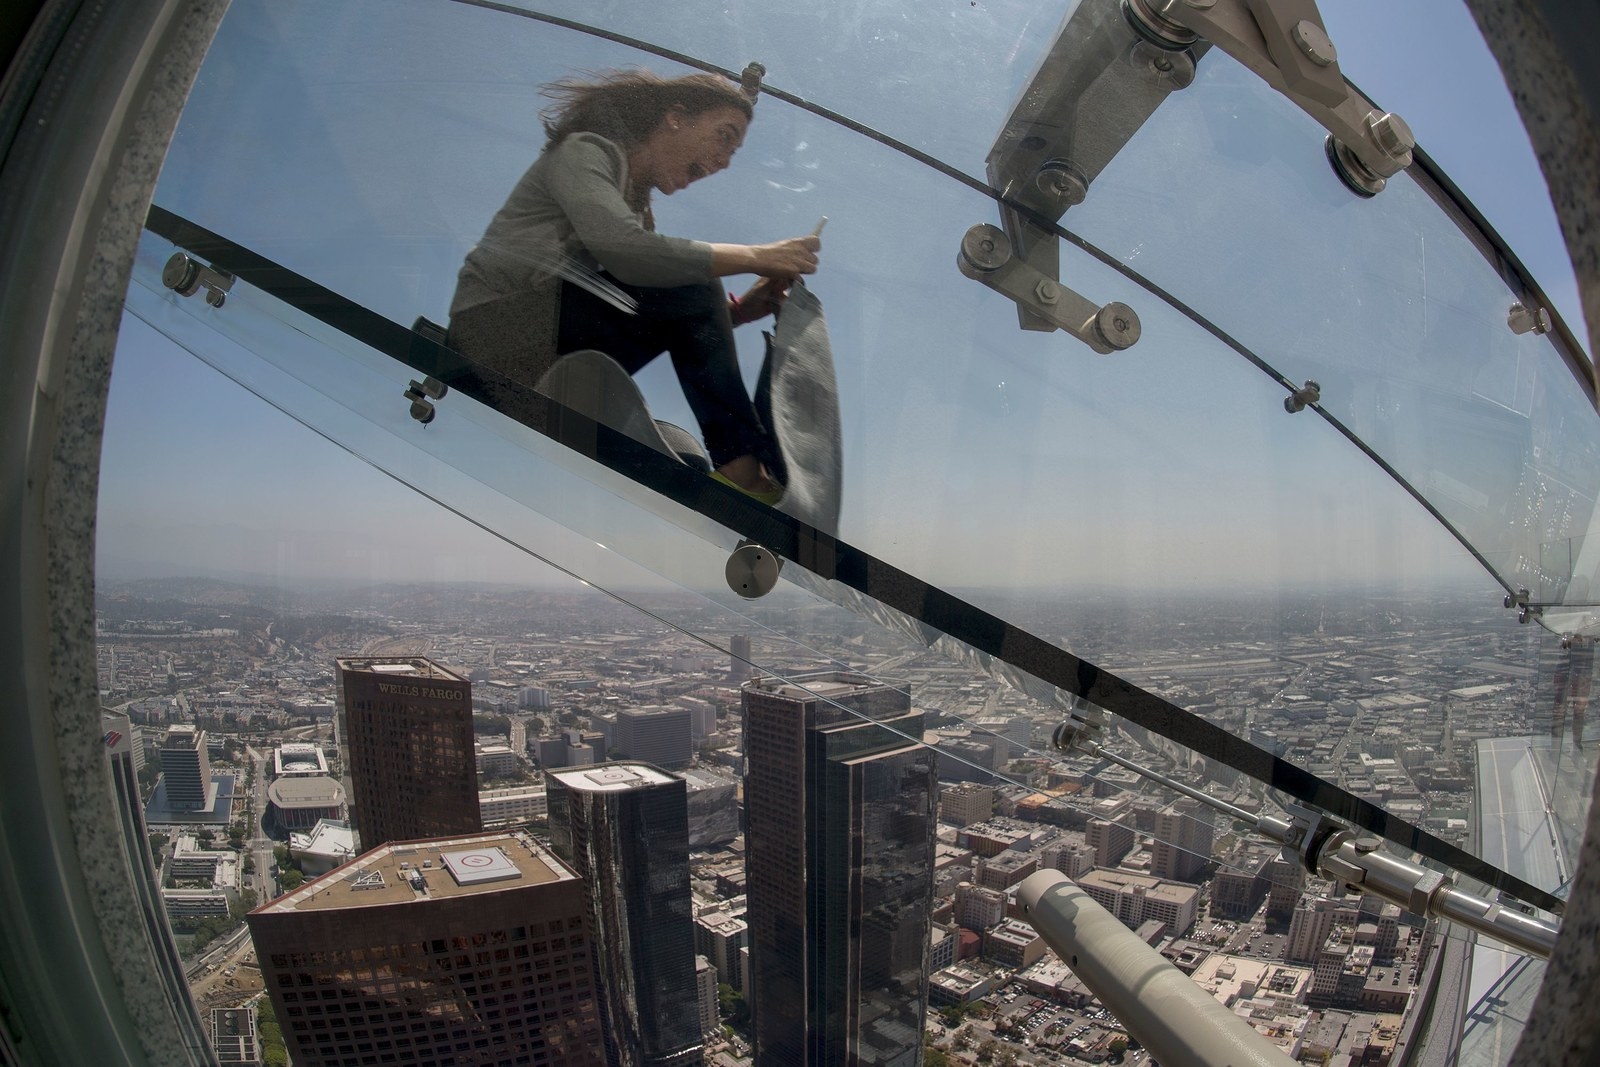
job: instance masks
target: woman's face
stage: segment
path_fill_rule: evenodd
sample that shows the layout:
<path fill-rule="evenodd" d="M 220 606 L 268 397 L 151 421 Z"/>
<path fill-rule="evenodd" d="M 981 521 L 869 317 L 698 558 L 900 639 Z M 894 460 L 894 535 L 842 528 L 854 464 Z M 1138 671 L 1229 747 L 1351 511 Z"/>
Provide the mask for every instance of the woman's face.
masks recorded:
<path fill-rule="evenodd" d="M 714 108 L 692 115 L 680 107 L 670 108 L 658 127 L 642 145 L 634 161 L 639 180 L 669 195 L 728 166 L 734 153 L 742 144 L 749 120 L 738 108 L 727 106 Z"/>

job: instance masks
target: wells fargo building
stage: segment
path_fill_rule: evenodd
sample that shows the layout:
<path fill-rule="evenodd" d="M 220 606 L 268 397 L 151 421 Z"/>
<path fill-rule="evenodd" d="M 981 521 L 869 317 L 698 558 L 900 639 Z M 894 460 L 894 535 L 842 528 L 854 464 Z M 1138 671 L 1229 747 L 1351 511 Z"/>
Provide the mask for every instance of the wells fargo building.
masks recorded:
<path fill-rule="evenodd" d="M 525 833 L 507 833 L 387 844 L 251 912 L 248 922 L 263 976 L 294 1062 L 301 1067 L 352 1067 L 384 1063 L 436 1067 L 600 1067 L 604 1062 L 593 972 L 594 957 L 583 884 L 574 872 Z"/>
<path fill-rule="evenodd" d="M 351 817 L 363 850 L 388 842 L 473 833 L 483 830 L 478 800 L 470 681 L 423 657 L 387 659 L 353 658 L 337 660 L 340 678 L 338 715 L 341 743 L 344 749 Z"/>

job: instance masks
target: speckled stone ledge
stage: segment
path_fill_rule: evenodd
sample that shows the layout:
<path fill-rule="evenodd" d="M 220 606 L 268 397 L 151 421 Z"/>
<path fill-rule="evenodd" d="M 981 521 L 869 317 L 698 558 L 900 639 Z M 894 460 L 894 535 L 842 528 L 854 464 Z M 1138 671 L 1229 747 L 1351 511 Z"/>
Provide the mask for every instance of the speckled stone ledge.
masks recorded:
<path fill-rule="evenodd" d="M 174 1000 L 176 992 L 152 973 L 158 957 L 148 916 L 142 915 L 131 887 L 129 863 L 144 859 L 127 857 L 112 791 L 100 726 L 94 620 L 95 526 L 101 444 L 112 360 L 136 246 L 165 153 L 195 74 L 225 10 L 226 0 L 189 0 L 160 32 L 161 50 L 143 75 L 111 156 L 112 173 L 105 182 L 92 245 L 84 249 L 70 344 L 61 374 L 52 374 L 57 434 L 51 456 L 44 518 L 47 535 L 50 676 L 48 683 L 64 797 L 86 886 L 99 926 L 98 930 L 146 1063 L 191 1064 L 214 1059 L 192 1009 Z"/>

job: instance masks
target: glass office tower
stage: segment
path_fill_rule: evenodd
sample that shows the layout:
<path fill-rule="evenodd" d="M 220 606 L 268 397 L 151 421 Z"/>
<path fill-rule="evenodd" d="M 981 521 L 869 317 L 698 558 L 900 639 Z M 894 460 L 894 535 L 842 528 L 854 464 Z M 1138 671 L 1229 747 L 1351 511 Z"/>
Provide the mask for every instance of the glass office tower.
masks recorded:
<path fill-rule="evenodd" d="M 546 779 L 552 846 L 585 880 L 590 920 L 596 933 L 595 952 L 607 1062 L 616 1067 L 678 1067 L 703 1061 L 698 1017 L 688 859 L 687 785 L 682 779 L 640 762 L 550 771 Z"/>
<path fill-rule="evenodd" d="M 935 836 L 935 754 L 922 745 L 923 714 L 911 710 L 906 693 L 861 676 L 835 672 L 789 681 L 750 682 L 743 691 L 746 750 L 746 865 L 751 958 L 749 981 L 757 1064 L 920 1063 L 927 992 L 927 961 Z"/>

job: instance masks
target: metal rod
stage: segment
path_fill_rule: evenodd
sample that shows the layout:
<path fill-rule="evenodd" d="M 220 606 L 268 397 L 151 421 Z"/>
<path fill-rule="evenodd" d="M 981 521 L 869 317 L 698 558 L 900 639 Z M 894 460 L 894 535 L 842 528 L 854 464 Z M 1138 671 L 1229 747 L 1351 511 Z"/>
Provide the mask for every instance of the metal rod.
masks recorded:
<path fill-rule="evenodd" d="M 1292 1067 L 1294 1061 L 1159 954 L 1062 873 L 1052 870 L 1033 873 L 1020 884 L 1018 899 L 1029 922 L 1057 954 L 1159 1063 L 1200 1067 Z"/>

